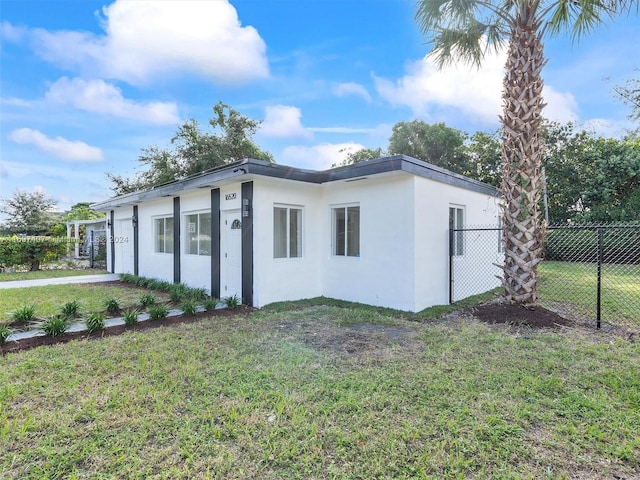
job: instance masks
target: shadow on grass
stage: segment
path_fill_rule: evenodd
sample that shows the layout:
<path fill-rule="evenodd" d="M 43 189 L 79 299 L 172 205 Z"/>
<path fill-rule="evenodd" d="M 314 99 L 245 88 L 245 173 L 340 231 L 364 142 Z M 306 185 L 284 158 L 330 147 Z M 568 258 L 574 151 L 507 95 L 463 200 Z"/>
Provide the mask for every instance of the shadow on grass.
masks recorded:
<path fill-rule="evenodd" d="M 477 304 L 490 301 L 500 294 L 501 289 L 497 288 L 496 289 L 455 302 L 449 305 L 438 305 L 427 308 L 419 312 L 411 312 L 347 301 L 335 299 L 323 296 L 295 301 L 281 302 L 277 302 L 264 306 L 262 310 L 274 313 L 306 308 L 316 306 L 330 306 L 348 309 L 358 309 L 359 311 L 366 312 L 414 321 L 422 321 L 436 319 L 441 317 L 449 313 L 477 305 Z"/>

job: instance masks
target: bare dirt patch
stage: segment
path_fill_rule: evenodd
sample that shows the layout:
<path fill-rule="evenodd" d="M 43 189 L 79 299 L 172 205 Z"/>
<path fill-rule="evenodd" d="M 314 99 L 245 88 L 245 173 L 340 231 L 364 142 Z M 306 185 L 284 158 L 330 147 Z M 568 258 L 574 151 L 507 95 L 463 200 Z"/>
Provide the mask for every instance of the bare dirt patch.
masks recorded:
<path fill-rule="evenodd" d="M 518 326 L 525 326 L 536 329 L 547 328 L 557 328 L 567 326 L 575 326 L 574 322 L 563 317 L 558 314 L 540 306 L 532 307 L 525 307 L 516 304 L 492 302 L 471 307 L 467 312 L 481 322 L 493 324 L 508 324 Z"/>
<path fill-rule="evenodd" d="M 366 351 L 377 350 L 395 345 L 403 344 L 411 338 L 413 332 L 407 328 L 398 326 L 392 326 L 368 324 L 354 324 L 347 326 L 336 326 L 334 329 L 321 332 L 317 332 L 304 338 L 304 342 L 308 345 L 321 350 L 330 350 L 336 352 L 350 354 L 356 354 Z"/>
<path fill-rule="evenodd" d="M 346 323 L 340 322 L 332 313 L 331 309 L 323 306 L 314 306 L 303 310 L 304 314 L 295 319 L 291 319 L 277 324 L 277 328 L 280 332 L 284 332 L 292 340 L 319 351 L 350 355 L 359 355 L 370 353 L 381 355 L 386 351 L 400 347 L 409 350 L 420 345 L 416 340 L 417 330 L 415 325 L 399 320 L 393 324 L 378 324 L 374 318 L 370 324 L 364 318 L 362 322 Z"/>

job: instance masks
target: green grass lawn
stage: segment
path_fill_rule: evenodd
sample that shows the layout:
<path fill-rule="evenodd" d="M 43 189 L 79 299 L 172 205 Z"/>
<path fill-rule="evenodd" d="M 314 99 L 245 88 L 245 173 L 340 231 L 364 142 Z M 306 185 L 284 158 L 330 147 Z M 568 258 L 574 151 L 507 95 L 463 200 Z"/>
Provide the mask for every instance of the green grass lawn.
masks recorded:
<path fill-rule="evenodd" d="M 541 280 L 539 287 L 540 298 L 543 305 L 555 306 L 565 310 L 572 314 L 589 319 L 595 319 L 596 313 L 597 269 L 595 264 L 546 261 L 540 264 L 539 269 Z M 603 264 L 602 269 L 602 320 L 614 324 L 625 324 L 640 326 L 640 265 Z"/>
<path fill-rule="evenodd" d="M 85 314 L 90 312 L 104 310 L 104 302 L 109 298 L 115 298 L 122 308 L 134 306 L 138 303 L 141 294 L 149 291 L 143 289 L 119 286 L 88 284 L 67 284 L 65 285 L 54 285 L 20 288 L 4 289 L 0 290 L 1 299 L 0 306 L 0 324 L 10 322 L 11 313 L 23 305 L 36 305 L 36 317 L 43 318 L 59 313 L 61 306 L 67 302 L 79 300 L 81 313 Z M 170 298 L 165 292 L 152 292 L 159 301 L 166 301 Z"/>
<path fill-rule="evenodd" d="M 482 479 L 555 478 L 638 478 L 640 472 L 640 344 L 592 330 L 536 331 L 485 325 L 472 320 L 415 322 L 389 312 L 355 306 L 283 304 L 250 315 L 209 319 L 196 323 L 34 349 L 0 358 L 0 478 L 162 478 L 361 479 L 384 478 Z"/>
<path fill-rule="evenodd" d="M 107 273 L 106 270 L 92 269 L 56 269 L 54 270 L 42 270 L 31 272 L 32 271 L 22 272 L 13 272 L 9 273 L 5 272 L 0 273 L 0 282 L 8 281 L 25 280 L 49 278 L 54 278 L 72 276 L 94 275 Z"/>

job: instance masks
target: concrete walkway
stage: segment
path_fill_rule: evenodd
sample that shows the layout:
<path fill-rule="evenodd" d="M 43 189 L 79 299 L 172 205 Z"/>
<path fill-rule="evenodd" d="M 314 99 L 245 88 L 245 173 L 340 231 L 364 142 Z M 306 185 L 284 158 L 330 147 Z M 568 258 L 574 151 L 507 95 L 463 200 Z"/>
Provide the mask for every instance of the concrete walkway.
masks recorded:
<path fill-rule="evenodd" d="M 0 282 L 0 289 L 22 288 L 36 286 L 56 285 L 78 283 L 90 283 L 114 281 L 121 279 L 119 274 L 99 274 L 95 275 L 75 276 L 64 277 L 23 280 Z"/>

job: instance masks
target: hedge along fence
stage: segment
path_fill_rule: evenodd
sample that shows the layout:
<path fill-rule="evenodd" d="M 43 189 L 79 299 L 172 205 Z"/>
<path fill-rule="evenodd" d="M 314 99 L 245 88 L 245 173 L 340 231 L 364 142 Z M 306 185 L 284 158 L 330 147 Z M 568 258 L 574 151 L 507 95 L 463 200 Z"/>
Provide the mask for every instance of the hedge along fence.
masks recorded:
<path fill-rule="evenodd" d="M 640 224 L 624 224 L 618 225 L 549 226 L 545 238 L 545 259 L 558 261 L 596 263 L 603 263 L 640 264 Z"/>
<path fill-rule="evenodd" d="M 68 248 L 76 242 L 76 239 L 70 239 L 66 237 L 57 237 L 37 236 L 23 237 L 14 236 L 10 237 L 0 237 L 0 268 L 29 265 L 31 271 L 40 270 L 40 263 L 56 260 L 67 254 Z"/>

